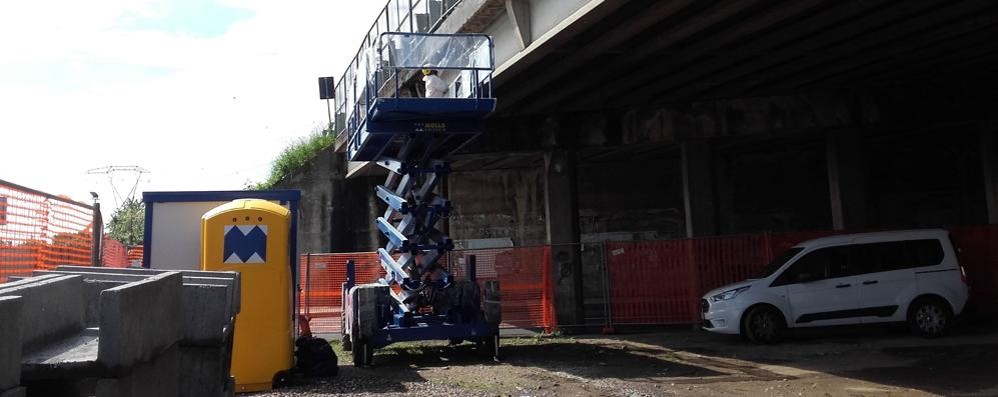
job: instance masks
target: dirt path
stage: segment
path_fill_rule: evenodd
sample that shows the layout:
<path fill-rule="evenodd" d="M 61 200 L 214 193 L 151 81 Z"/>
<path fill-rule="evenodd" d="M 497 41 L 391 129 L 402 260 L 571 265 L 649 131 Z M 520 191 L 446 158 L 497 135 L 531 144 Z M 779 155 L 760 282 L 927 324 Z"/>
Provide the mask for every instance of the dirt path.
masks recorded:
<path fill-rule="evenodd" d="M 801 337 L 776 346 L 753 346 L 734 339 L 696 331 L 678 330 L 610 337 L 568 337 L 504 339 L 502 363 L 495 363 L 483 357 L 470 345 L 450 347 L 439 344 L 409 344 L 392 346 L 378 352 L 372 368 L 355 368 L 341 361 L 340 376 L 327 380 L 315 380 L 263 396 L 388 395 L 425 396 L 709 396 L 722 395 L 749 396 L 907 396 L 936 395 L 998 396 L 998 330 L 971 330 L 949 338 L 928 340 L 895 333 L 863 330 L 855 334 Z M 348 361 L 349 353 L 339 352 L 342 361 Z"/>

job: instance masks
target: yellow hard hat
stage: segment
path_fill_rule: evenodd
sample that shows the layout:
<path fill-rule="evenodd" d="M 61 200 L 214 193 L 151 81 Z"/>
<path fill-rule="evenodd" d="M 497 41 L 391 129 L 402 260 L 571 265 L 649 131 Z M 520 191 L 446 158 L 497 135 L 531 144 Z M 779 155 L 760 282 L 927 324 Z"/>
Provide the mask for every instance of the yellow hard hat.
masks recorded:
<path fill-rule="evenodd" d="M 425 77 L 425 75 L 430 75 L 431 73 L 431 69 L 425 68 L 423 70 L 422 68 L 422 73 Z"/>

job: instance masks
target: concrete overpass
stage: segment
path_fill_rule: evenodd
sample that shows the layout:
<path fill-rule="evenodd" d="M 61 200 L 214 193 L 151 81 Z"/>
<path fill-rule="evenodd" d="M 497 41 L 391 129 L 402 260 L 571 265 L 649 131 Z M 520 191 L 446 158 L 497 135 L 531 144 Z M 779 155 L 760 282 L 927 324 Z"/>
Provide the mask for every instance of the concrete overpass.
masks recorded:
<path fill-rule="evenodd" d="M 462 0 L 425 3 L 441 7 L 430 23 L 411 23 L 409 28 L 445 32 L 487 32 L 495 38 L 498 65 L 493 82 L 500 105 L 485 134 L 450 158 L 455 169 L 446 186 L 457 210 L 450 220 L 450 235 L 466 244 L 570 244 L 586 241 L 696 237 L 769 230 L 897 228 L 998 222 L 997 80 L 994 76 L 998 59 L 998 3 L 985 0 L 937 1 L 730 0 L 709 2 L 688 0 Z M 379 236 L 369 224 L 379 209 L 371 188 L 380 177 L 349 171 L 341 156 L 325 152 L 311 168 L 289 178 L 285 186 L 302 188 L 315 202 L 305 204 L 301 247 L 315 251 L 371 250 Z M 580 274 L 577 251 L 566 247 L 554 254 L 561 274 Z"/>

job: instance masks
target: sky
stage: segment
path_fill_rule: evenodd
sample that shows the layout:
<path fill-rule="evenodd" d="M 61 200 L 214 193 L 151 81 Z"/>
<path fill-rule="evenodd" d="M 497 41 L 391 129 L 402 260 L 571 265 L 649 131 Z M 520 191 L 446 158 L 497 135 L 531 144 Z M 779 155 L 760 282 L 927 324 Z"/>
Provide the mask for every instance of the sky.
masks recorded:
<path fill-rule="evenodd" d="M 99 193 L 105 214 L 118 202 L 111 183 L 124 196 L 136 182 L 136 173 L 88 174 L 89 169 L 111 166 L 139 166 L 149 171 L 138 179 L 138 192 L 176 190 L 236 190 L 266 179 L 274 159 L 286 145 L 327 123 L 326 103 L 318 99 L 318 76 L 340 76 L 386 1 L 380 0 L 94 0 L 31 0 L 0 3 L 0 179 L 89 203 L 91 191 Z"/>

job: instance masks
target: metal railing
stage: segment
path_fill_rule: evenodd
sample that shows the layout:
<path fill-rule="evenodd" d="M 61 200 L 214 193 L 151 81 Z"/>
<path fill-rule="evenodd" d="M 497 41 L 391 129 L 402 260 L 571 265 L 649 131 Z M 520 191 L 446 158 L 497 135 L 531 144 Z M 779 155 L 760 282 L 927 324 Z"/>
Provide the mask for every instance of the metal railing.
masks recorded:
<path fill-rule="evenodd" d="M 335 109 L 334 132 L 338 134 L 348 130 L 348 117 L 354 114 L 358 97 L 356 94 L 358 89 L 366 85 L 363 79 L 358 87 L 357 76 L 366 76 L 371 69 L 372 49 L 376 47 L 382 34 L 387 32 L 426 33 L 434 32 L 446 18 L 464 0 L 389 0 L 363 39 L 353 59 L 337 82 L 335 96 L 336 111 Z"/>

